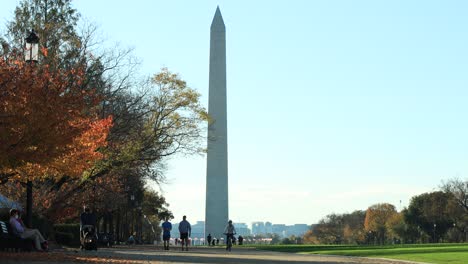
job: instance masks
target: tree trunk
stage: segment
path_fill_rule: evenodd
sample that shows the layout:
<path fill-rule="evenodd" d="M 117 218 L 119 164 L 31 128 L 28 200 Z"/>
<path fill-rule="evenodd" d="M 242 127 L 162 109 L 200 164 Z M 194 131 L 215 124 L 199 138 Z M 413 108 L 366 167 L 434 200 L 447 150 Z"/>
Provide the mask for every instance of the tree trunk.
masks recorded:
<path fill-rule="evenodd" d="M 33 187 L 32 181 L 28 180 L 27 183 L 27 194 L 26 209 L 27 213 L 26 218 L 26 226 L 30 228 L 32 228 L 32 207 L 33 203 L 32 198 L 32 185 Z"/>
<path fill-rule="evenodd" d="M 121 237 L 120 219 L 121 215 L 120 214 L 120 210 L 117 210 L 116 225 L 116 229 L 114 235 L 115 233 L 115 240 L 116 242 L 120 242 L 121 241 L 120 237 Z"/>
<path fill-rule="evenodd" d="M 109 225 L 109 231 L 107 232 L 114 234 L 115 234 L 114 229 L 114 224 L 113 219 L 114 221 L 113 216 L 113 212 L 109 212 L 108 215 L 109 219 L 108 217 Z"/>

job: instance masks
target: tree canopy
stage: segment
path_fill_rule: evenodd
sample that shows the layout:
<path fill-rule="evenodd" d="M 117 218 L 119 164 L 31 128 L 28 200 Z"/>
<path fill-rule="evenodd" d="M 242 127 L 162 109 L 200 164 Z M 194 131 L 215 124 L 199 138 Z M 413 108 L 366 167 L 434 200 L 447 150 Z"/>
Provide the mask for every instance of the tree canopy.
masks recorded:
<path fill-rule="evenodd" d="M 200 102 L 200 94 L 189 86 L 179 75 L 164 68 L 150 77 L 140 76 L 136 69 L 138 64 L 130 49 L 103 49 L 93 24 L 79 23 L 81 15 L 72 5 L 72 0 L 22 0 L 17 7 L 13 18 L 8 24 L 8 31 L 0 37 L 0 85 L 2 89 L 0 96 L 0 190 L 13 199 L 24 201 L 24 194 L 20 191 L 25 181 L 31 179 L 34 183 L 34 211 L 55 222 L 62 222 L 76 219 L 83 204 L 91 204 L 99 212 L 112 212 L 121 220 L 125 212 L 135 210 L 135 203 L 142 207 L 143 213 L 154 221 L 161 217 L 172 215 L 163 196 L 147 187 L 149 182 L 164 182 L 165 159 L 178 153 L 190 154 L 203 153 L 201 142 L 206 137 L 205 124 L 209 119 L 206 111 Z M 33 28 L 40 37 L 40 60 L 36 63 L 28 64 L 23 62 L 23 40 Z M 122 235 L 128 234 L 130 226 L 126 225 L 126 230 Z M 129 203 L 129 197 L 134 197 L 133 203 Z M 119 226 L 125 227 L 120 220 Z"/>

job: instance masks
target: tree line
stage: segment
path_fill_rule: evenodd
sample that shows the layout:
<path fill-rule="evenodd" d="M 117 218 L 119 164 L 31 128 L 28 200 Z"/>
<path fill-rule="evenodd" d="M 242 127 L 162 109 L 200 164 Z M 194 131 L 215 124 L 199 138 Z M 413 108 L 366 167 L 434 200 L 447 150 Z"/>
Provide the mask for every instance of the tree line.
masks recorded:
<path fill-rule="evenodd" d="M 165 159 L 178 153 L 189 154 L 202 153 L 201 143 L 205 136 L 205 122 L 209 120 L 207 112 L 200 102 L 200 94 L 189 86 L 180 76 L 164 68 L 152 76 L 141 76 L 138 71 L 138 60 L 132 54 L 132 49 L 118 48 L 104 49 L 97 33 L 97 27 L 89 23 L 80 23 L 81 14 L 72 5 L 71 0 L 22 0 L 18 5 L 0 38 L 0 192 L 11 199 L 24 203 L 26 182 L 31 181 L 34 187 L 33 198 L 34 215 L 55 223 L 76 222 L 84 204 L 94 208 L 102 222 L 102 228 L 123 238 L 136 231 L 142 237 L 143 215 L 149 222 L 158 223 L 159 219 L 173 214 L 168 209 L 168 204 L 162 195 L 147 186 L 151 182 L 158 184 L 164 181 Z M 24 40 L 33 28 L 39 37 L 40 57 L 38 62 L 24 62 Z"/>
<path fill-rule="evenodd" d="M 365 210 L 357 210 L 351 213 L 337 214 L 333 213 L 320 220 L 318 224 L 312 225 L 310 230 L 304 235 L 304 242 L 316 244 L 380 244 L 413 243 L 460 242 L 467 242 L 468 236 L 468 180 L 455 179 L 444 182 L 437 191 L 425 193 L 412 197 L 408 207 L 398 212 L 394 205 L 387 203 L 374 204 Z"/>

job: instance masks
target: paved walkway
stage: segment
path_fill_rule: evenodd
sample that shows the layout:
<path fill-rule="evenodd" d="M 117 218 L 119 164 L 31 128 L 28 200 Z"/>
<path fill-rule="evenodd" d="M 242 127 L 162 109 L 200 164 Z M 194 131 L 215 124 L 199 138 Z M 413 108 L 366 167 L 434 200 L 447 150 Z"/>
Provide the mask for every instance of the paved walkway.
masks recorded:
<path fill-rule="evenodd" d="M 33 263 L 37 264 L 48 263 L 74 263 L 83 261 L 89 263 L 155 263 L 161 264 L 165 263 L 176 264 L 201 263 L 213 264 L 218 263 L 228 264 L 235 263 L 244 263 L 251 264 L 255 263 L 264 264 L 283 264 L 287 263 L 302 264 L 340 264 L 344 263 L 383 264 L 394 264 L 409 263 L 409 262 L 375 259 L 351 257 L 316 255 L 308 255 L 262 251 L 245 248 L 234 248 L 232 252 L 227 252 L 223 249 L 219 248 L 204 248 L 202 247 L 192 248 L 187 252 L 180 251 L 180 248 L 173 248 L 169 251 L 163 251 L 159 248 L 147 246 L 139 246 L 135 247 L 102 248 L 97 251 L 73 251 L 62 252 L 66 259 L 60 260 L 54 257 L 50 257 L 47 259 L 37 258 L 25 260 L 13 259 L 0 261 L 2 263 Z M 56 253 L 41 253 L 52 255 Z"/>

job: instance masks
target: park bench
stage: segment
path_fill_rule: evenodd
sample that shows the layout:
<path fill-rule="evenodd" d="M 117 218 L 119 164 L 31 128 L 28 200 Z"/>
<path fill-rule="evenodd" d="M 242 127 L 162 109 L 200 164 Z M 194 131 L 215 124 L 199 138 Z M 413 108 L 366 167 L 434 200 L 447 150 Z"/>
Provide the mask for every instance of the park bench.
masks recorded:
<path fill-rule="evenodd" d="M 10 226 L 8 222 L 0 221 L 0 250 L 3 251 L 10 250 L 14 250 L 17 252 L 21 250 L 24 251 L 32 251 L 34 247 L 33 246 L 33 240 L 31 239 L 24 239 L 14 235 L 11 231 L 11 230 Z"/>

